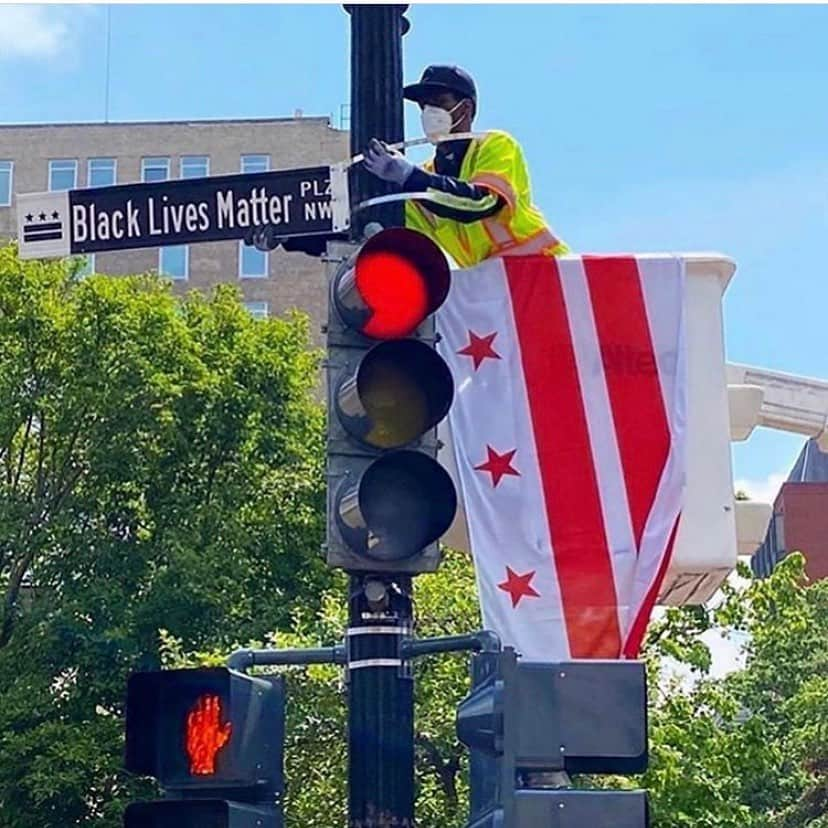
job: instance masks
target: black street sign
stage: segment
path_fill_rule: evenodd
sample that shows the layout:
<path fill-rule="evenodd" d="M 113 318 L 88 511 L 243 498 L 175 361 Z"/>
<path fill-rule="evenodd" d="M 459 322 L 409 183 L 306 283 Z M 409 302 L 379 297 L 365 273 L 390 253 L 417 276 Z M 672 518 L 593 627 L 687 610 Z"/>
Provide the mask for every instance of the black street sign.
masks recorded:
<path fill-rule="evenodd" d="M 272 225 L 276 236 L 293 237 L 327 235 L 344 231 L 349 227 L 347 169 L 341 165 L 247 174 L 230 175 L 23 195 L 18 197 L 18 235 L 21 259 L 227 240 L 242 239 L 257 225 Z"/>

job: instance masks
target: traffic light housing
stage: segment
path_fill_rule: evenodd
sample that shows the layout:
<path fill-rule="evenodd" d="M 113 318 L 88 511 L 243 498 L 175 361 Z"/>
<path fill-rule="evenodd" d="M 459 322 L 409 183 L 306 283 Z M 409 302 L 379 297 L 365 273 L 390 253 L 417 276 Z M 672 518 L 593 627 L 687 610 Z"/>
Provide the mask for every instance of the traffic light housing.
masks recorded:
<path fill-rule="evenodd" d="M 127 686 L 125 768 L 131 772 L 156 778 L 166 792 L 167 800 L 132 804 L 127 808 L 124 819 L 125 828 L 231 828 L 281 828 L 281 797 L 283 790 L 284 693 L 282 677 L 253 677 L 225 668 L 204 668 L 133 673 Z"/>
<path fill-rule="evenodd" d="M 541 787 L 544 774 L 635 774 L 647 768 L 646 676 L 642 663 L 630 661 L 578 661 L 557 663 L 523 662 L 510 647 L 499 653 L 483 653 L 474 657 L 472 668 L 473 689 L 457 709 L 457 737 L 471 749 L 471 817 L 468 828 L 553 828 L 645 828 L 649 824 L 646 793 L 639 791 L 582 790 Z"/>
<path fill-rule="evenodd" d="M 354 572 L 415 574 L 436 569 L 439 563 L 438 539 L 452 523 L 458 500 L 450 476 L 436 460 L 436 425 L 447 415 L 455 390 L 450 370 L 434 348 L 435 334 L 433 315 L 449 292 L 450 272 L 446 257 L 430 239 L 410 229 L 392 228 L 374 234 L 362 244 L 331 245 L 330 295 L 327 331 L 328 371 L 328 482 L 327 563 Z"/>

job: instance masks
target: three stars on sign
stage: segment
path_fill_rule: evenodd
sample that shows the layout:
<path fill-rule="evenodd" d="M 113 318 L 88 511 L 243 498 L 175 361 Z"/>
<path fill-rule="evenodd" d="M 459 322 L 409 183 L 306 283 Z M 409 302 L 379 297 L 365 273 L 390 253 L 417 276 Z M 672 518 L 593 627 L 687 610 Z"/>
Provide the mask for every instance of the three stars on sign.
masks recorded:
<path fill-rule="evenodd" d="M 37 218 L 41 221 L 47 221 L 47 214 L 44 212 L 40 212 Z M 31 213 L 28 213 L 25 217 L 26 221 L 30 222 L 34 221 L 35 216 Z M 51 220 L 56 220 L 60 217 L 58 211 L 53 211 L 51 215 Z"/>

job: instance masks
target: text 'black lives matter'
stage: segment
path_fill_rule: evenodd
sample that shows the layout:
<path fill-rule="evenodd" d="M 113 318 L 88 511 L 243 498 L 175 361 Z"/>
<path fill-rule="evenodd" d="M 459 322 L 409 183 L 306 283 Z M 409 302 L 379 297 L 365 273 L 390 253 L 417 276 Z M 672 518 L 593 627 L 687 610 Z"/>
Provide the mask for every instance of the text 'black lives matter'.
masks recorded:
<path fill-rule="evenodd" d="M 332 193 L 332 167 L 325 166 L 251 174 L 220 176 L 69 191 L 70 252 L 74 254 L 225 240 L 242 239 L 257 225 L 272 225 L 279 236 L 290 237 L 329 234 L 338 230 Z"/>

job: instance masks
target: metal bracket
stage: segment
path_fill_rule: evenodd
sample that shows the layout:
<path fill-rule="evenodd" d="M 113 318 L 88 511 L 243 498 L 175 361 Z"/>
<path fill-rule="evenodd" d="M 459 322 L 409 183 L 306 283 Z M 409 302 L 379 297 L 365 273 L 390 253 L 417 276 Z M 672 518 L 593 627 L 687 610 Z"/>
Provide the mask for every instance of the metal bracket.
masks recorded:
<path fill-rule="evenodd" d="M 348 179 L 348 163 L 339 163 L 331 165 L 330 171 L 332 217 L 332 224 L 334 232 L 342 232 L 349 229 L 351 224 Z"/>

